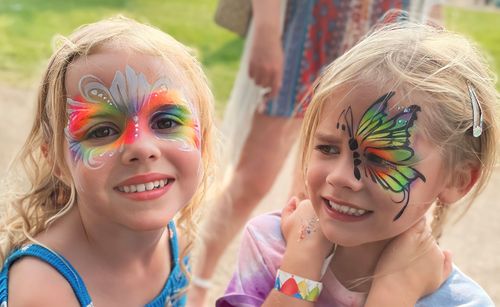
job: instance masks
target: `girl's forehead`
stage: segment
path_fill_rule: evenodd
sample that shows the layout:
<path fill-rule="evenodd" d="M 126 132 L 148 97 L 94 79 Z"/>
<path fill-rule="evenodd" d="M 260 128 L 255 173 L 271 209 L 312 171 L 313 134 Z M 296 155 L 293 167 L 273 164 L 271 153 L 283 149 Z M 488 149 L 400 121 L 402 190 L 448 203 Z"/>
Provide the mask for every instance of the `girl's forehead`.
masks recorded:
<path fill-rule="evenodd" d="M 327 100 L 322 110 L 322 119 L 326 118 L 330 119 L 338 117 L 349 108 L 355 123 L 360 119 L 375 102 L 385 95 L 388 95 L 386 110 L 387 116 L 392 116 L 398 113 L 403 109 L 412 105 L 420 105 L 420 103 L 413 98 L 408 96 L 404 91 L 396 88 L 394 89 L 385 89 L 370 85 L 360 85 L 352 87 L 346 86 L 335 89 Z"/>
<path fill-rule="evenodd" d="M 118 72 L 125 73 L 127 67 L 132 69 L 138 75 L 143 75 L 149 84 L 153 84 L 160 79 L 165 79 L 170 87 L 180 90 L 185 82 L 185 78 L 181 71 L 172 63 L 158 56 L 126 51 L 103 49 L 105 50 L 79 58 L 69 65 L 66 75 L 65 85 L 67 94 L 70 97 L 81 94 L 79 88 L 81 80 L 87 76 L 92 76 L 100 80 L 103 86 L 110 87 L 115 79 Z"/>

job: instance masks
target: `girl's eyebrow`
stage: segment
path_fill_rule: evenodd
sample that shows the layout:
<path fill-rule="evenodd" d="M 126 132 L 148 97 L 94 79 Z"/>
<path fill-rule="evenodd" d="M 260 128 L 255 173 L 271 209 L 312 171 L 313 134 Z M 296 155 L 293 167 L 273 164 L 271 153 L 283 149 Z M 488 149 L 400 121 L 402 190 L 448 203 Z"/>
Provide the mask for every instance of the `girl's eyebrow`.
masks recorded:
<path fill-rule="evenodd" d="M 100 112 L 88 116 L 88 119 L 104 119 L 115 118 L 119 118 L 120 116 L 115 113 L 111 112 Z"/>
<path fill-rule="evenodd" d="M 187 113 L 191 113 L 191 112 L 186 104 L 181 102 L 174 102 L 170 103 L 160 104 L 153 107 L 150 111 L 152 113 L 158 112 L 159 111 L 172 110 L 176 110 L 181 111 Z"/>
<path fill-rule="evenodd" d="M 337 143 L 341 141 L 339 137 L 331 133 L 327 133 L 319 131 L 318 130 L 315 134 L 314 139 L 320 142 L 331 143 Z"/>

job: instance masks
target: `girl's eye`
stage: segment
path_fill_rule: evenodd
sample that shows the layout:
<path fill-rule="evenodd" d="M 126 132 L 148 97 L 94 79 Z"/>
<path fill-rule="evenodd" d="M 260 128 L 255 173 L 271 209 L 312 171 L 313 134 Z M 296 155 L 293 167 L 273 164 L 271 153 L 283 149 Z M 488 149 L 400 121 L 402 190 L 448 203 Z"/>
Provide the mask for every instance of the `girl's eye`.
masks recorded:
<path fill-rule="evenodd" d="M 169 114 L 160 114 L 158 115 L 153 117 L 151 127 L 153 129 L 159 130 L 172 129 L 182 124 L 181 121 L 174 116 Z"/>
<path fill-rule="evenodd" d="M 314 148 L 317 150 L 322 153 L 326 155 L 332 155 L 339 154 L 340 151 L 339 150 L 338 146 L 334 145 L 328 145 L 324 144 L 326 145 L 318 145 Z"/>
<path fill-rule="evenodd" d="M 380 165 L 385 165 L 385 160 L 377 155 L 372 153 L 367 153 L 366 156 L 365 156 L 368 162 Z"/>
<path fill-rule="evenodd" d="M 101 125 L 92 129 L 91 129 L 87 135 L 87 139 L 102 139 L 114 136 L 114 135 L 118 135 L 118 131 L 115 127 L 105 125 Z"/>

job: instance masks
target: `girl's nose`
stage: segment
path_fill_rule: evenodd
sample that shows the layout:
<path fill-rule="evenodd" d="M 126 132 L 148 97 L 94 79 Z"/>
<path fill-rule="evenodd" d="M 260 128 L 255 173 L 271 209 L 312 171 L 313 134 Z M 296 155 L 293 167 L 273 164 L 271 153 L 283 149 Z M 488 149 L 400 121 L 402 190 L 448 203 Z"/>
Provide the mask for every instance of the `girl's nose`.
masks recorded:
<path fill-rule="evenodd" d="M 354 165 L 353 159 L 349 155 L 345 155 L 339 159 L 339 163 L 336 163 L 329 172 L 326 178 L 327 183 L 338 188 L 345 188 L 349 189 L 353 191 L 358 191 L 362 189 L 363 185 L 363 176 L 364 174 L 362 165 Z M 355 173 L 356 168 L 361 174 L 361 178 L 357 180 Z"/>
<path fill-rule="evenodd" d="M 124 150 L 122 154 L 122 162 L 125 164 L 137 163 L 149 161 L 155 161 L 161 157 L 161 151 L 157 143 L 158 140 L 153 136 L 146 133 L 142 133 L 131 143 L 125 145 Z"/>

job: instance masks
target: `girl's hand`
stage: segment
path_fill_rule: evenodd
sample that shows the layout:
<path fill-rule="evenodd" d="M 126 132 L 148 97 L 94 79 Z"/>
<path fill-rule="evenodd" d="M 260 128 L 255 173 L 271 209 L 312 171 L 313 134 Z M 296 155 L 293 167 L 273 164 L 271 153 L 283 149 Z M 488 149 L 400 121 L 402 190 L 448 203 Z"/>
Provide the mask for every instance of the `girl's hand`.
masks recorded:
<path fill-rule="evenodd" d="M 287 251 L 296 249 L 296 252 L 303 253 L 306 248 L 311 255 L 313 253 L 318 255 L 320 260 L 324 260 L 331 252 L 333 245 L 324 235 L 320 227 L 319 221 L 309 199 L 300 199 L 297 197 L 292 197 L 288 203 L 283 209 L 282 212 L 281 229 L 287 245 Z"/>
<path fill-rule="evenodd" d="M 441 250 L 432 236 L 430 227 L 426 223 L 424 218 L 415 225 L 394 239 L 387 245 L 382 254 L 377 265 L 374 278 L 366 306 L 378 306 L 382 304 L 388 306 L 414 305 L 420 298 L 437 290 L 450 274 L 452 268 L 451 253 Z"/>

